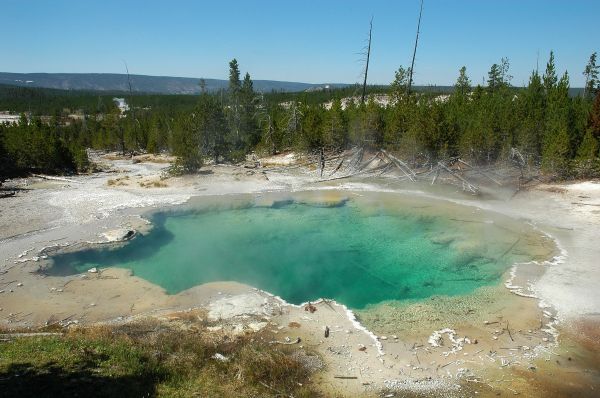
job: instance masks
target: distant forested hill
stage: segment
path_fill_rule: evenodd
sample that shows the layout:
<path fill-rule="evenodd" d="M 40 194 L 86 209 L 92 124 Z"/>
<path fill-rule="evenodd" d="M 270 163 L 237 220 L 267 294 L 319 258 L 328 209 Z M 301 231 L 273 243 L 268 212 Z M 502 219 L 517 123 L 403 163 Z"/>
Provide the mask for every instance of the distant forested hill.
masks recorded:
<path fill-rule="evenodd" d="M 14 73 L 0 72 L 0 84 L 50 88 L 68 90 L 119 91 L 129 91 L 127 74 L 90 73 Z M 200 78 L 136 75 L 130 75 L 132 90 L 138 92 L 168 94 L 195 94 L 200 92 Z M 254 80 L 254 90 L 266 92 L 276 91 L 295 92 L 324 87 L 326 84 L 315 84 L 295 82 L 264 80 Z M 220 89 L 227 89 L 228 80 L 212 79 L 204 79 L 207 91 L 216 91 Z M 330 84 L 331 87 L 343 87 L 347 84 Z"/>

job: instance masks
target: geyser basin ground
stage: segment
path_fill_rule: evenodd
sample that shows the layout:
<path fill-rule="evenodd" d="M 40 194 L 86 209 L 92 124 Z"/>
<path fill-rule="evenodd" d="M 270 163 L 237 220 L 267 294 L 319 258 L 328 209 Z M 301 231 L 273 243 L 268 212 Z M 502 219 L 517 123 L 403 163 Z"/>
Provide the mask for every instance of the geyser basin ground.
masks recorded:
<path fill-rule="evenodd" d="M 320 298 L 330 298 L 357 310 L 380 302 L 424 299 L 431 296 L 467 294 L 482 286 L 497 284 L 513 263 L 549 257 L 549 250 L 541 236 L 526 225 L 494 214 L 437 201 L 401 195 L 315 191 L 288 195 L 236 196 L 197 200 L 177 210 L 150 214 L 153 230 L 119 247 L 99 247 L 53 256 L 49 274 L 64 275 L 84 272 L 93 267 L 119 267 L 131 269 L 134 274 L 164 288 L 171 295 L 201 284 L 218 281 L 237 281 L 268 291 L 296 304 Z"/>

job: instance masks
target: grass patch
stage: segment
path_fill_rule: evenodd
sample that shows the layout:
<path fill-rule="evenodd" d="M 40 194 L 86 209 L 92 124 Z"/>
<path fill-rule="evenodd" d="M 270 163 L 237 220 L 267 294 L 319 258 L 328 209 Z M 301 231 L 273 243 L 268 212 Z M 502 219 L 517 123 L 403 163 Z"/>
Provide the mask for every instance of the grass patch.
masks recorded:
<path fill-rule="evenodd" d="M 269 339 L 258 334 L 234 338 L 217 338 L 201 331 L 185 331 L 152 321 L 117 327 L 97 327 L 81 328 L 68 332 L 63 336 L 22 337 L 0 342 L 0 390 L 3 397 L 97 396 L 144 397 L 200 396 L 221 397 L 243 396 L 272 397 L 280 396 L 311 397 L 319 396 L 310 381 L 310 371 L 294 355 L 296 348 L 277 347 L 266 343 Z M 215 354 L 221 354 L 226 360 L 215 359 Z"/>
<path fill-rule="evenodd" d="M 107 181 L 107 185 L 109 186 L 113 186 L 117 185 L 118 186 L 122 186 L 126 185 L 125 180 L 129 180 L 129 176 L 123 176 L 125 177 L 121 177 L 114 179 L 110 179 Z"/>
<path fill-rule="evenodd" d="M 167 184 L 161 181 L 150 181 L 146 182 L 139 182 L 139 185 L 144 188 L 164 188 L 168 186 Z"/>

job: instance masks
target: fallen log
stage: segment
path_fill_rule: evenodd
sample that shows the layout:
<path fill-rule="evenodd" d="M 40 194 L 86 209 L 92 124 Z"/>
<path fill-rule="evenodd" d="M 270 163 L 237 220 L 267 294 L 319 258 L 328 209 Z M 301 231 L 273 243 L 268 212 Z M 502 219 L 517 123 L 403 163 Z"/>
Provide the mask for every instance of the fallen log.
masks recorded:
<path fill-rule="evenodd" d="M 14 191 L 10 191 L 12 192 L 0 193 L 0 198 L 5 198 L 15 196 L 16 192 Z"/>
<path fill-rule="evenodd" d="M 51 180 L 64 182 L 75 183 L 81 183 L 81 182 L 74 180 L 69 179 L 61 177 L 50 176 L 37 174 L 32 174 L 33 177 L 40 178 L 47 180 Z"/>
<path fill-rule="evenodd" d="M 479 188 L 471 183 L 463 177 L 461 176 L 453 170 L 449 168 L 446 164 L 439 160 L 438 165 L 457 179 L 462 182 L 463 186 L 463 190 L 467 190 L 473 193 L 474 194 L 479 194 Z"/>
<path fill-rule="evenodd" d="M 386 164 L 384 168 L 381 172 L 377 175 L 380 176 L 386 173 L 391 169 L 393 165 L 391 163 L 387 163 L 389 164 Z"/>
<path fill-rule="evenodd" d="M 390 154 L 384 150 L 381 150 L 382 153 L 404 173 L 411 181 L 415 182 L 416 180 L 416 175 L 412 169 L 405 163 L 394 156 Z"/>
<path fill-rule="evenodd" d="M 361 166 L 359 170 L 361 170 L 361 171 L 365 168 L 379 156 L 380 152 L 377 152 L 377 153 Z"/>
<path fill-rule="evenodd" d="M 355 170 L 362 160 L 364 153 L 364 147 L 361 147 L 357 152 L 354 159 L 351 161 L 351 165 L 348 168 L 348 170 Z"/>
<path fill-rule="evenodd" d="M 482 171 L 472 166 L 466 162 L 459 158 L 457 161 L 471 168 L 471 169 L 487 178 L 496 184 L 500 186 L 502 186 L 502 183 L 491 177 Z"/>
<path fill-rule="evenodd" d="M 345 159 L 345 155 L 344 157 L 343 155 L 341 160 L 337 166 L 331 174 L 329 175 L 330 177 L 334 175 L 341 167 Z"/>
<path fill-rule="evenodd" d="M 286 341 L 284 342 L 276 340 L 268 342 L 270 343 L 268 344 L 277 344 L 288 345 L 292 345 L 297 344 L 301 342 L 301 338 L 299 337 L 295 339 L 297 340 L 291 341 Z"/>
<path fill-rule="evenodd" d="M 434 184 L 437 179 L 439 175 L 439 172 L 440 168 L 438 167 L 437 166 L 435 174 L 432 180 L 431 185 L 435 185 Z"/>

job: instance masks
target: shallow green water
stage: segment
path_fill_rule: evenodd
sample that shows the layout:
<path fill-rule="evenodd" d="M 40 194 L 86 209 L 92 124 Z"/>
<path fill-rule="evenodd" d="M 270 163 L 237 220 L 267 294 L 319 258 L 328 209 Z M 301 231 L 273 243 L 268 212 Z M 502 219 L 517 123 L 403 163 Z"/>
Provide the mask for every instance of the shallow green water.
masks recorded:
<path fill-rule="evenodd" d="M 268 207 L 251 206 L 239 208 L 187 211 L 176 213 L 158 213 L 152 216 L 153 231 L 115 249 L 99 248 L 58 255 L 52 259 L 51 275 L 64 275 L 83 272 L 92 267 L 116 266 L 130 269 L 138 276 L 163 287 L 172 294 L 206 282 L 221 281 L 237 281 L 260 288 L 280 296 L 289 302 L 297 304 L 322 297 L 332 298 L 353 308 L 360 309 L 367 305 L 389 300 L 421 299 L 436 295 L 452 295 L 469 293 L 480 286 L 496 283 L 516 257 L 506 253 L 514 237 L 489 241 L 482 245 L 464 245 L 476 231 L 459 232 L 460 224 L 443 217 L 417 214 L 409 209 L 391 211 L 382 206 L 362 205 L 350 200 L 335 207 L 322 207 L 289 201 L 276 203 Z"/>

